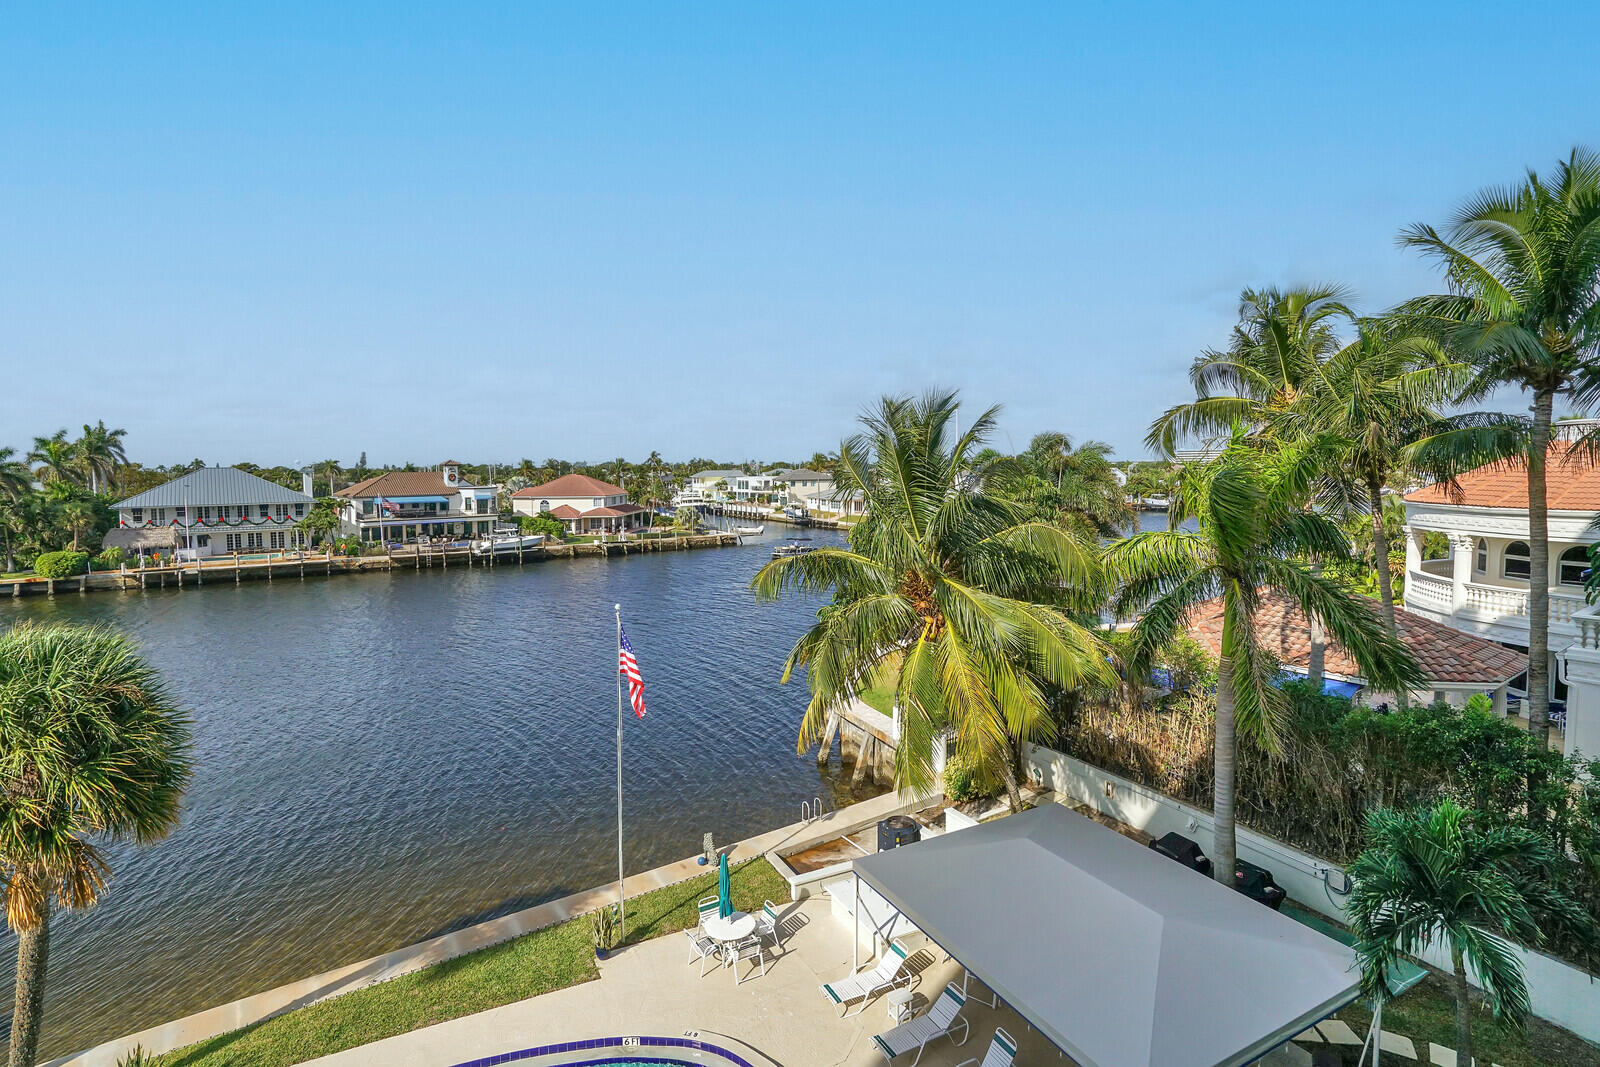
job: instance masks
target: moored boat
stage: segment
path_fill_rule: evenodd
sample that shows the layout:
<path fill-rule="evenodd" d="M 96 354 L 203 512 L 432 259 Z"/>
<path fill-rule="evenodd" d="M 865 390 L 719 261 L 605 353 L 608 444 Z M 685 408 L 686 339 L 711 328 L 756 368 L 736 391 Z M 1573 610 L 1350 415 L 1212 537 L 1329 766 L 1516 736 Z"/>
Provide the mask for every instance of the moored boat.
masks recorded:
<path fill-rule="evenodd" d="M 745 536 L 757 536 L 765 533 L 765 524 L 761 524 L 753 527 L 737 526 L 733 528 L 735 533 Z"/>
<path fill-rule="evenodd" d="M 772 554 L 772 559 L 777 559 L 796 556 L 811 552 L 815 548 L 809 543 L 810 537 L 792 537 L 787 541 L 774 547 Z"/>
<path fill-rule="evenodd" d="M 512 554 L 525 550 L 539 547 L 545 539 L 544 534 L 524 534 L 514 529 L 495 530 L 490 537 L 476 539 L 472 544 L 472 553 L 477 556 Z"/>

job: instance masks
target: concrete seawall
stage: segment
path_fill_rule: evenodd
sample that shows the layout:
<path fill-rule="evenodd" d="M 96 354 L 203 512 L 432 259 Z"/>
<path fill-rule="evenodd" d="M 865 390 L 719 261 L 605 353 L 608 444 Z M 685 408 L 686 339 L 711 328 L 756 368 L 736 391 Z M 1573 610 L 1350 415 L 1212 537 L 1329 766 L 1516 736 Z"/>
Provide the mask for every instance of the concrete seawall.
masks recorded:
<path fill-rule="evenodd" d="M 345 557 L 326 554 L 287 554 L 267 559 L 223 557 L 160 567 L 126 568 L 55 579 L 21 578 L 0 580 L 0 597 L 13 597 L 159 588 L 194 588 L 247 581 L 274 581 L 402 569 L 494 568 L 559 559 L 617 556 L 735 546 L 740 543 L 737 534 L 710 533 L 658 539 L 547 545 L 489 557 L 474 556 L 468 546 L 435 546 L 374 556 Z"/>

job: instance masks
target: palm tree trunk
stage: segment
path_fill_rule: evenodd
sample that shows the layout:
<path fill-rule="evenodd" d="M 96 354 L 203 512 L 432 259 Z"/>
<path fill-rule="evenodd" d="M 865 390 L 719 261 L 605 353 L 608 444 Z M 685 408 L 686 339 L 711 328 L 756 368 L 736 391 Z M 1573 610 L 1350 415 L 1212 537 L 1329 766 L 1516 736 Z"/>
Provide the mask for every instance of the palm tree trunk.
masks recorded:
<path fill-rule="evenodd" d="M 1320 691 L 1325 675 L 1326 633 L 1321 619 L 1315 616 L 1309 616 L 1309 643 L 1307 673 L 1307 680 Z M 1313 556 L 1310 561 L 1310 571 L 1315 576 L 1320 576 L 1322 569 L 1320 558 Z"/>
<path fill-rule="evenodd" d="M 1546 459 L 1551 430 L 1553 392 L 1540 389 L 1535 396 L 1532 430 L 1528 459 L 1529 528 L 1530 565 L 1528 611 L 1529 623 L 1528 683 L 1526 705 L 1530 732 L 1542 746 L 1548 744 L 1549 667 L 1548 660 L 1549 634 L 1549 553 L 1546 481 Z"/>
<path fill-rule="evenodd" d="M 1383 515 L 1382 498 L 1382 481 L 1375 471 L 1369 471 L 1367 476 L 1376 568 L 1381 602 L 1385 621 L 1391 633 L 1398 637 L 1398 630 L 1389 555 L 1390 544 Z M 1396 693 L 1397 704 L 1402 709 L 1408 708 L 1410 694 L 1402 690 Z"/>
<path fill-rule="evenodd" d="M 38 1035 L 41 1024 L 49 940 L 49 902 L 46 898 L 41 919 L 37 926 L 19 932 L 15 996 L 8 1067 L 34 1067 L 36 1056 Z"/>
<path fill-rule="evenodd" d="M 1023 808 L 1023 803 L 1015 770 L 1013 754 L 1008 740 L 1006 755 L 1003 761 L 1003 775 L 1010 813 L 1015 814 L 1021 812 Z"/>
<path fill-rule="evenodd" d="M 1451 949 L 1454 979 L 1454 991 L 1456 1003 L 1457 1063 L 1469 1067 L 1473 1064 L 1471 1025 L 1470 987 L 1464 967 L 1462 950 L 1453 943 Z"/>
<path fill-rule="evenodd" d="M 1214 765 L 1214 818 L 1213 873 L 1216 880 L 1231 887 L 1234 883 L 1236 847 L 1235 807 L 1236 745 L 1234 698 L 1232 686 L 1233 665 L 1231 656 L 1224 654 L 1219 658 L 1215 722 Z M 1224 636 L 1224 648 L 1229 643 Z"/>

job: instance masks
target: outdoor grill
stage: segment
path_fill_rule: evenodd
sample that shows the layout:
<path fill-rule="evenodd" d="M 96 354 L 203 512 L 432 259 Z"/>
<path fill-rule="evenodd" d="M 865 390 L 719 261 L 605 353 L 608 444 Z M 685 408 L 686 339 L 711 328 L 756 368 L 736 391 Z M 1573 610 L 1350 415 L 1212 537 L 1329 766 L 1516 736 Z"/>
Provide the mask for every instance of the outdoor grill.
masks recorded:
<path fill-rule="evenodd" d="M 878 822 L 878 852 L 886 851 L 902 845 L 919 841 L 921 826 L 915 819 L 905 815 L 893 815 Z"/>
<path fill-rule="evenodd" d="M 1247 861 L 1237 860 L 1235 868 L 1234 888 L 1254 900 L 1266 904 L 1274 910 L 1279 910 L 1286 896 L 1286 891 L 1275 882 L 1270 871 Z"/>
<path fill-rule="evenodd" d="M 1195 841 L 1175 832 L 1169 832 L 1160 838 L 1154 839 L 1149 843 L 1149 847 L 1160 854 L 1177 861 L 1202 874 L 1209 876 L 1213 869 L 1212 863 Z"/>

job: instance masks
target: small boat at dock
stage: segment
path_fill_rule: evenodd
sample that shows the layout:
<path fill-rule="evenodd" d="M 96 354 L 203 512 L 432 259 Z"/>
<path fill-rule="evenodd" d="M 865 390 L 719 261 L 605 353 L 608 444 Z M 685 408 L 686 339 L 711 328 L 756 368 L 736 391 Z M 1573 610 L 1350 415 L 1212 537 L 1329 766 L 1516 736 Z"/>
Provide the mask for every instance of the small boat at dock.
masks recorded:
<path fill-rule="evenodd" d="M 477 539 L 472 542 L 472 552 L 475 556 L 486 557 L 492 555 L 513 554 L 541 546 L 546 536 L 542 534 L 523 534 L 515 528 L 496 529 L 490 537 Z"/>
<path fill-rule="evenodd" d="M 744 536 L 758 536 L 765 532 L 765 524 L 761 524 L 753 527 L 737 526 L 733 528 L 735 533 Z"/>

